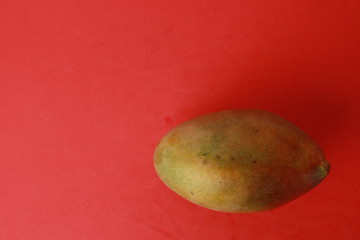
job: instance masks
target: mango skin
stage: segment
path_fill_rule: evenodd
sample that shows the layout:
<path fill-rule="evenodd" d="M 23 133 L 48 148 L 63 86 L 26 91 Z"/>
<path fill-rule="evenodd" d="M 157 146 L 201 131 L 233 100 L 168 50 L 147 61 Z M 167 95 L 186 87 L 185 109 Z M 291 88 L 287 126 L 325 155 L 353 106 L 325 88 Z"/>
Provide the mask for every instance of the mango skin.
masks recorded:
<path fill-rule="evenodd" d="M 189 201 L 209 209 L 225 212 L 243 213 L 270 210 L 285 204 L 295 199 L 309 191 L 323 180 L 329 172 L 330 166 L 318 145 L 300 129 L 286 120 L 272 113 L 254 109 L 246 109 L 242 110 L 229 110 L 207 114 L 182 123 L 167 133 L 162 139 L 156 148 L 154 155 L 154 163 L 156 171 L 161 180 L 172 190 Z"/>

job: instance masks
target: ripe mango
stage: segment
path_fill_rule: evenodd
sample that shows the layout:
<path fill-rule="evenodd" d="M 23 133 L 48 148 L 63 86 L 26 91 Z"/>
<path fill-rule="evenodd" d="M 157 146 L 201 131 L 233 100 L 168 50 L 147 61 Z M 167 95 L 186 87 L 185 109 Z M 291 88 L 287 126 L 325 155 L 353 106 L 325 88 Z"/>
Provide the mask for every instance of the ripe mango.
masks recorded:
<path fill-rule="evenodd" d="M 330 166 L 318 145 L 300 129 L 288 121 L 272 113 L 260 110 L 250 109 L 242 110 L 229 110 L 207 114 L 182 123 L 167 133 L 157 145 L 154 155 L 154 163 L 156 171 L 161 180 L 172 190 L 189 201 L 209 209 L 225 212 L 255 212 L 273 209 L 289 202 L 304 194 L 321 182 L 328 175 Z"/>

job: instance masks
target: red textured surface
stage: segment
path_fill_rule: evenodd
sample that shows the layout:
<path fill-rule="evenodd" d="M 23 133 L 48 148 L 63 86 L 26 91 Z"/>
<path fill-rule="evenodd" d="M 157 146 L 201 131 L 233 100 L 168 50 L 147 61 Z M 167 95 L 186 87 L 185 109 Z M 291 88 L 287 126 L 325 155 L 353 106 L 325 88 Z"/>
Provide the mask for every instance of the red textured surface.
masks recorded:
<path fill-rule="evenodd" d="M 194 0 L 175 1 L 157 0 L 118 1 L 114 0 L 67 0 L 59 1 L 37 0 L 0 0 L 0 240 L 64 240 L 175 239 L 179 240 L 220 239 L 355 239 L 360 234 L 359 223 L 360 206 L 359 182 L 360 62 L 360 7 L 358 0 L 297 0 L 293 1 L 279 0 L 208 1 Z M 251 214 L 227 214 L 209 210 L 193 205 L 170 191 L 157 177 L 153 167 L 152 156 L 156 144 L 167 131 L 182 121 L 204 113 L 230 108 L 259 108 L 277 113 L 301 127 L 321 145 L 332 166 L 331 173 L 325 181 L 312 191 L 295 201 L 274 211 Z"/>

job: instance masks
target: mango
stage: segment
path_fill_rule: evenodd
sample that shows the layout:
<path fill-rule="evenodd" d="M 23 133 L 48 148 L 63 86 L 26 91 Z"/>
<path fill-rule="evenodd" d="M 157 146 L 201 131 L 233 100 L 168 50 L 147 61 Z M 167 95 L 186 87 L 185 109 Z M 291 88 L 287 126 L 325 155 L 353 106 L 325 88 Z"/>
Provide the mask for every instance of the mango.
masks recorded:
<path fill-rule="evenodd" d="M 295 125 L 275 114 L 261 110 L 251 109 L 233 109 L 207 114 L 187 121 L 170 130 L 161 140 L 155 149 L 154 158 L 155 170 L 162 181 L 174 192 L 193 203 L 203 207 L 217 211 L 239 213 L 256 212 L 274 209 L 287 203 L 301 196 L 313 188 L 323 180 L 329 172 L 330 166 L 318 144 Z"/>

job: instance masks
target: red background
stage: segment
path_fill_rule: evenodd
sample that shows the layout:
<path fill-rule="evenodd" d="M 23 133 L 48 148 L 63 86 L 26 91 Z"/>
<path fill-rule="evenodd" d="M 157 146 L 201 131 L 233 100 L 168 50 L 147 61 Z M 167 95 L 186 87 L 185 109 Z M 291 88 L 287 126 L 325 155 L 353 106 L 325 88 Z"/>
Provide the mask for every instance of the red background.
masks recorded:
<path fill-rule="evenodd" d="M 359 185 L 360 57 L 360 8 L 358 0 L 240 0 L 188 0 L 178 1 L 156 0 L 65 0 L 61 1 L 35 0 L 0 0 L 0 240 L 70 240 L 197 239 L 356 239 L 359 235 L 360 193 Z M 189 203 L 166 188 L 154 172 L 152 155 L 156 144 L 167 131 L 183 121 L 204 113 L 231 108 L 259 108 L 277 113 L 301 127 L 321 145 L 332 167 L 329 177 L 311 192 L 287 205 L 272 211 L 252 214 L 230 214 L 211 211 Z"/>

